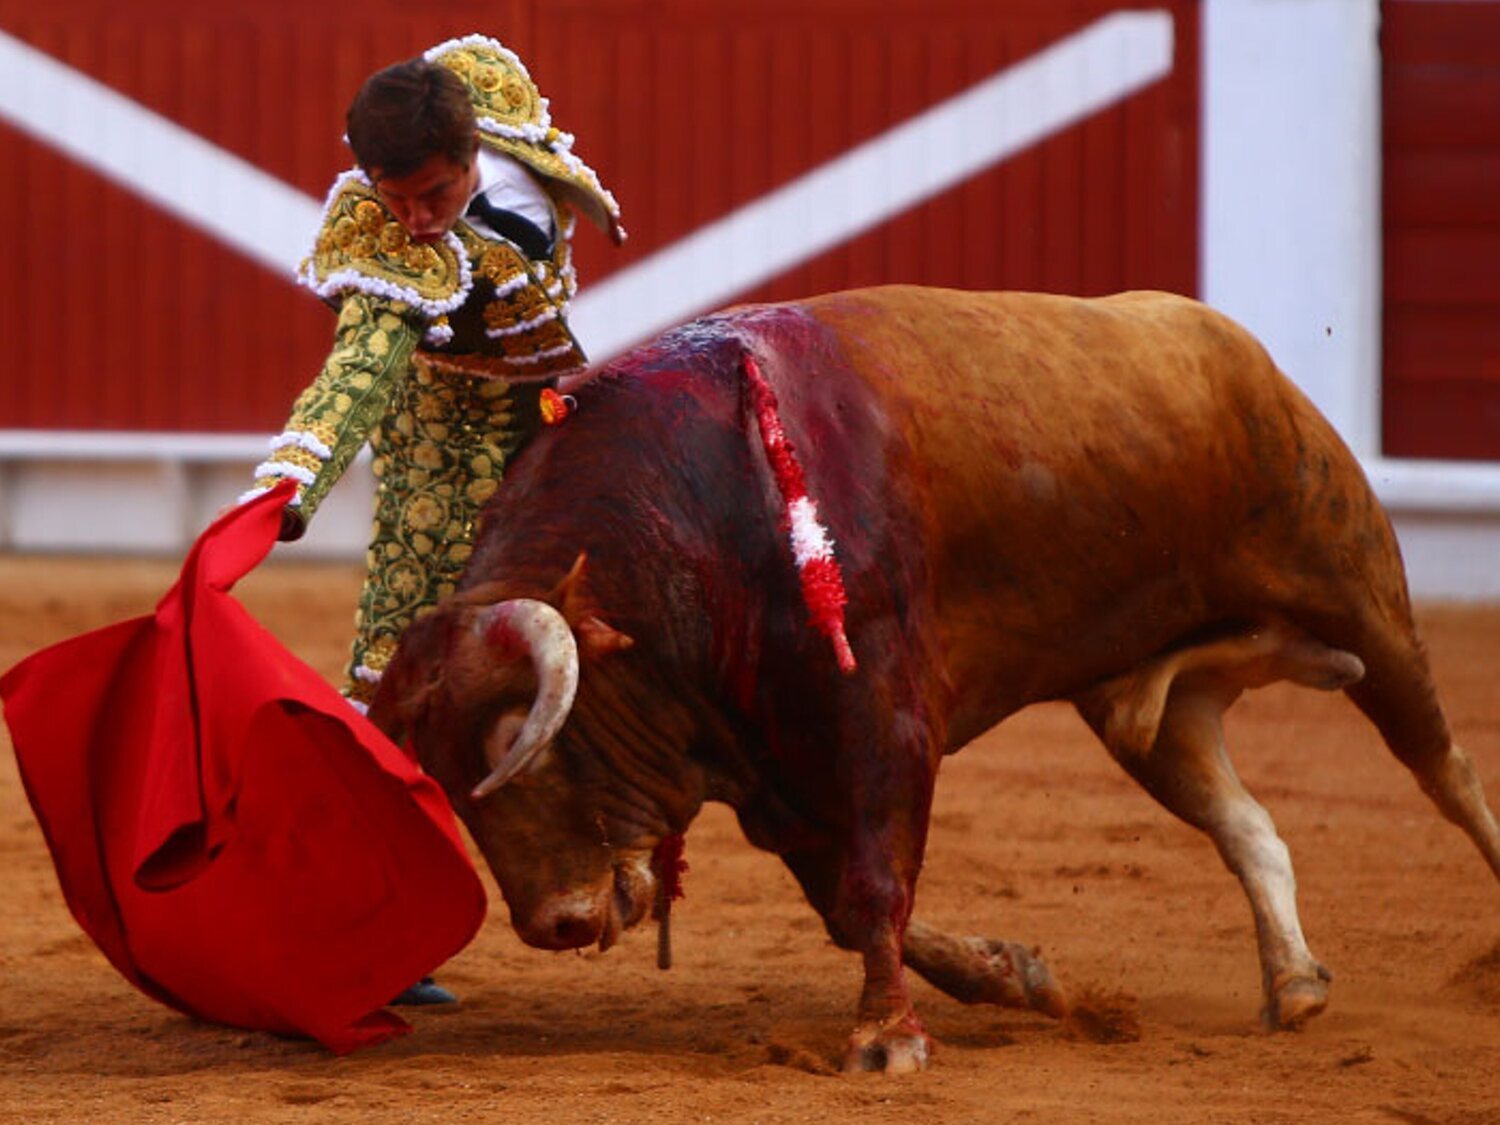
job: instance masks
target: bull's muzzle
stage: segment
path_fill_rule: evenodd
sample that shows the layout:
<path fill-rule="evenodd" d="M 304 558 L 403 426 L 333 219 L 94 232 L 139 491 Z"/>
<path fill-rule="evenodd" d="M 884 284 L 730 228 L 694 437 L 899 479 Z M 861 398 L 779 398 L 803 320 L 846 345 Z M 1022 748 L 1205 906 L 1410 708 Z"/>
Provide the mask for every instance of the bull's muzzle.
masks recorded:
<path fill-rule="evenodd" d="M 613 946 L 624 931 L 633 927 L 645 917 L 654 899 L 655 881 L 646 856 L 639 856 L 622 861 L 614 867 L 610 884 L 597 890 L 564 892 L 550 896 L 524 915 L 513 911 L 511 922 L 522 940 L 533 947 L 551 950 L 577 949 L 597 944 L 601 953 Z"/>

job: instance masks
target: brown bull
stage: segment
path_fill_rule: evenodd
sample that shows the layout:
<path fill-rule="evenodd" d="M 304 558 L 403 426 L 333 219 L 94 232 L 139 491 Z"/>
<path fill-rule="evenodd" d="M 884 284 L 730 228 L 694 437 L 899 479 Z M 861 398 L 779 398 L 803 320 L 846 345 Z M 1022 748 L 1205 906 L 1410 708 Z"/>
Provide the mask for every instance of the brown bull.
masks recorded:
<path fill-rule="evenodd" d="M 1445 815 L 1466 831 L 1500 877 L 1500 836 L 1467 755 L 1452 743 L 1414 627 L 1392 527 L 1348 449 L 1246 332 L 1200 304 L 1170 295 L 1137 292 L 1099 300 L 894 287 L 728 311 L 671 333 L 600 371 L 577 392 L 578 411 L 527 449 L 488 512 L 461 593 L 409 631 L 373 711 L 443 785 L 493 867 L 522 938 L 546 949 L 610 943 L 650 908 L 657 842 L 684 831 L 705 799 L 732 803 L 751 842 L 781 854 L 839 945 L 863 955 L 866 979 L 846 1066 L 908 1071 L 924 1064 L 930 1044 L 908 996 L 901 960 L 961 995 L 985 974 L 971 965 L 951 972 L 959 942 L 908 924 L 939 761 L 1018 709 L 1041 700 L 1071 699 L 1120 764 L 1171 812 L 1208 833 L 1248 894 L 1257 930 L 1268 1024 L 1293 1027 L 1324 1008 L 1330 979 L 1300 932 L 1290 858 L 1266 813 L 1241 786 L 1225 753 L 1221 715 L 1244 689 L 1282 680 L 1347 692 Z M 842 672 L 830 637 L 815 628 L 787 539 L 784 496 L 747 389 L 747 361 L 763 373 L 831 540 L 847 600 L 843 623 L 856 667 Z M 1057 1007 L 1043 970 L 996 946 L 999 968 L 1035 971 L 1038 988 L 1000 998 Z"/>

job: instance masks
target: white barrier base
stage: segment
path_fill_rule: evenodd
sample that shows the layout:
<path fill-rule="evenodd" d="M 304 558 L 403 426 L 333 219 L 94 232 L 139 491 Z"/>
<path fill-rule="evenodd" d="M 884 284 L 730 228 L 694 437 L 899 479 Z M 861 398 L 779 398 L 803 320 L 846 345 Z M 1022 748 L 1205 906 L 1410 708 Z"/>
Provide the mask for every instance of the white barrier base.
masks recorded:
<path fill-rule="evenodd" d="M 268 440 L 264 436 L 216 435 L 42 433 L 27 431 L 0 432 L 0 550 L 31 553 L 181 555 L 225 506 L 230 505 L 250 486 L 253 467 L 265 458 Z M 325 499 L 305 537 L 297 543 L 277 545 L 277 552 L 294 552 L 304 558 L 359 558 L 370 538 L 373 486 L 367 448 Z"/>
<path fill-rule="evenodd" d="M 29 553 L 181 556 L 203 528 L 247 487 L 252 467 L 264 457 L 264 437 L 235 435 L 95 434 L 0 431 L 0 550 Z M 1500 464 L 1371 460 L 1365 469 L 1395 523 L 1415 598 L 1500 602 Z M 325 500 L 305 539 L 276 547 L 279 555 L 312 559 L 359 559 L 370 535 L 373 489 L 367 450 Z"/>

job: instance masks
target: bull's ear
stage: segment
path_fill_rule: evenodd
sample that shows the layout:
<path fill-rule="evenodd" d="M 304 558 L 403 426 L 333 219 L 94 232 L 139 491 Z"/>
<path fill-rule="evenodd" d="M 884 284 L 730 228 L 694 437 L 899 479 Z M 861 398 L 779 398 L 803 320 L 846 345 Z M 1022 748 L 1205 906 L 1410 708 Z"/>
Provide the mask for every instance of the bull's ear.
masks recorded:
<path fill-rule="evenodd" d="M 631 648 L 635 642 L 632 637 L 611 627 L 599 615 L 599 607 L 590 593 L 586 577 L 587 552 L 580 552 L 567 574 L 553 591 L 548 600 L 558 608 L 574 632 L 583 658 L 596 658 Z"/>
<path fill-rule="evenodd" d="M 554 589 L 548 599 L 555 606 L 562 612 L 565 619 L 575 624 L 590 613 L 594 607 L 588 592 L 585 576 L 587 557 L 586 552 L 580 552 L 566 575 Z"/>
<path fill-rule="evenodd" d="M 574 632 L 582 654 L 586 658 L 598 658 L 628 649 L 635 643 L 632 637 L 611 627 L 597 616 L 590 615 L 574 625 Z"/>

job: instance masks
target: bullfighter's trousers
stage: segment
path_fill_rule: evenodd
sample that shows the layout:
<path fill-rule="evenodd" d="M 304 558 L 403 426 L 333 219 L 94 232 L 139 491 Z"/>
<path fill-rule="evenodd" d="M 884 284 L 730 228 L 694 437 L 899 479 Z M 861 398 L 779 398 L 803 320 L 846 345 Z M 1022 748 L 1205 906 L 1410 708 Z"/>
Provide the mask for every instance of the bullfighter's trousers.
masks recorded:
<path fill-rule="evenodd" d="M 469 376 L 431 367 L 418 356 L 409 377 L 400 382 L 388 411 L 370 437 L 376 488 L 374 523 L 366 558 L 367 572 L 355 618 L 355 635 L 343 691 L 355 702 L 368 705 L 407 625 L 452 592 L 470 556 L 479 510 L 498 488 L 507 460 L 537 427 L 539 384 L 514 384 L 502 378 Z"/>

